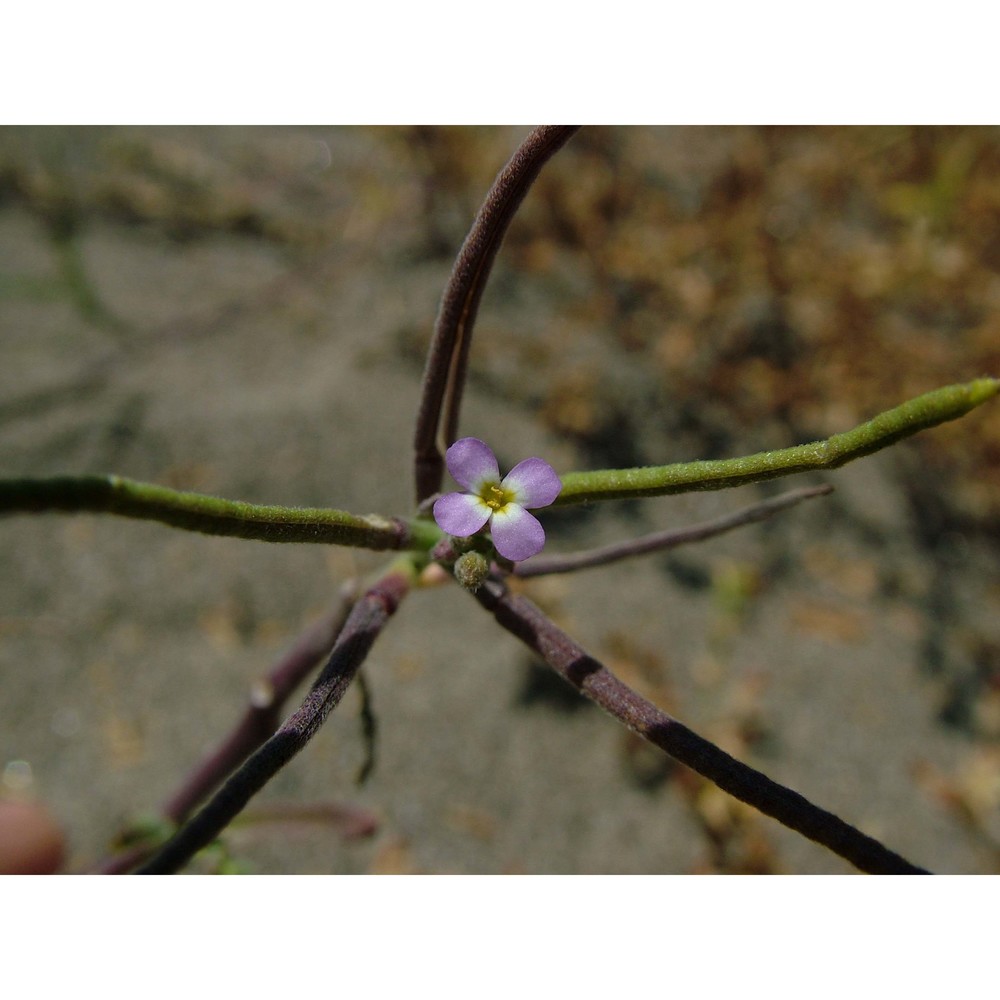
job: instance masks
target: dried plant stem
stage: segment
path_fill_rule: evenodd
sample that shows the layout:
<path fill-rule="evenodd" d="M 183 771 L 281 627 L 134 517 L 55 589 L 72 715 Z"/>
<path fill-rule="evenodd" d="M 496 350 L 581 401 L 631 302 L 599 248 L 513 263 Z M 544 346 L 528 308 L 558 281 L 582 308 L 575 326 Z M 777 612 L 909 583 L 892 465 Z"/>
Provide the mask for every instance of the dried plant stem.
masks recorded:
<path fill-rule="evenodd" d="M 368 515 L 360 516 L 333 509 L 259 505 L 171 489 L 111 475 L 0 480 L 0 515 L 54 512 L 75 513 L 105 513 L 158 522 L 190 531 L 273 542 L 299 542 L 336 544 L 377 550 L 428 549 L 442 536 L 432 521 L 417 518 L 412 521 Z"/>
<path fill-rule="evenodd" d="M 554 506 L 598 500 L 646 497 L 739 486 L 806 471 L 832 469 L 879 450 L 921 430 L 958 418 L 996 395 L 1000 389 L 1000 380 L 983 378 L 969 383 L 947 386 L 930 392 L 883 413 L 850 431 L 813 443 L 731 459 L 693 462 L 654 467 L 569 473 L 561 477 L 563 488 Z"/>
<path fill-rule="evenodd" d="M 706 539 L 748 524 L 762 521 L 805 500 L 827 495 L 834 490 L 830 484 L 791 490 L 710 521 L 682 528 L 653 533 L 631 540 L 570 554 L 535 558 L 515 566 L 512 575 L 523 578 L 564 573 L 605 565 L 628 558 L 657 552 Z"/>
<path fill-rule="evenodd" d="M 628 728 L 711 781 L 730 794 L 836 853 L 863 871 L 878 874 L 923 874 L 927 873 L 868 836 L 794 792 L 735 759 L 630 689 L 554 624 L 526 598 L 510 593 L 500 581 L 490 580 L 477 591 L 477 600 L 494 615 L 499 624 L 526 643 L 565 679 Z"/>
<path fill-rule="evenodd" d="M 137 870 L 141 874 L 166 874 L 176 871 L 219 835 L 260 789 L 306 745 L 341 699 L 374 642 L 413 582 L 415 569 L 407 559 L 396 563 L 354 603 L 326 665 L 302 704 L 259 749 L 250 755 L 201 810 L 187 823 L 146 863 Z"/>
<path fill-rule="evenodd" d="M 544 126 L 532 131 L 494 181 L 456 260 L 442 299 L 426 364 L 414 438 L 417 503 L 440 490 L 443 472 L 442 452 L 455 436 L 473 327 L 481 298 L 493 264 L 508 226 L 530 187 L 549 158 L 570 139 L 578 127 L 568 126 Z"/>

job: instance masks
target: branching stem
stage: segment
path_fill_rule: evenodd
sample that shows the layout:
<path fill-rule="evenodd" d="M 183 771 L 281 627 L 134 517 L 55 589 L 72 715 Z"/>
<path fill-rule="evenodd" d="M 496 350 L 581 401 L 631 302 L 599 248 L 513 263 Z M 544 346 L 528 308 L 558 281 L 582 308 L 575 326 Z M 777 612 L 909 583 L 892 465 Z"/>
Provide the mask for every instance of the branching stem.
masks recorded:
<path fill-rule="evenodd" d="M 734 758 L 634 692 L 585 651 L 526 598 L 510 593 L 501 582 L 493 580 L 483 585 L 475 596 L 494 616 L 498 623 L 538 653 L 557 673 L 628 728 L 711 781 L 730 794 L 836 853 L 863 871 L 880 874 L 927 874 L 922 870 L 868 836 L 794 792 Z"/>
<path fill-rule="evenodd" d="M 414 579 L 414 569 L 409 560 L 401 560 L 364 593 L 354 605 L 336 642 L 326 665 L 302 704 L 259 749 L 249 756 L 202 809 L 171 838 L 148 862 L 138 869 L 139 874 L 166 874 L 176 871 L 219 835 L 258 791 L 308 743 L 340 700 L 385 624 L 409 589 Z"/>
<path fill-rule="evenodd" d="M 414 437 L 417 503 L 440 490 L 443 473 L 442 449 L 453 441 L 456 430 L 473 327 L 479 304 L 493 264 L 511 220 L 543 166 L 572 136 L 578 126 L 543 126 L 532 131 L 496 178 L 460 250 L 441 301 L 425 369 Z"/>
<path fill-rule="evenodd" d="M 198 765 L 164 807 L 164 816 L 176 824 L 183 822 L 197 805 L 278 728 L 282 709 L 286 701 L 307 676 L 330 651 L 345 624 L 354 600 L 354 586 L 346 585 L 336 606 L 304 631 L 264 678 L 254 684 L 248 704 L 241 719 L 226 738 Z"/>
<path fill-rule="evenodd" d="M 356 598 L 357 584 L 352 580 L 341 588 L 340 600 L 327 614 L 304 630 L 292 645 L 265 676 L 253 685 L 248 705 L 238 723 L 191 772 L 161 809 L 164 827 L 176 827 L 258 747 L 278 728 L 282 706 L 308 674 L 330 651 Z M 92 871 L 96 874 L 122 874 L 135 868 L 158 849 L 159 841 L 141 837 L 140 842 L 103 860 Z"/>

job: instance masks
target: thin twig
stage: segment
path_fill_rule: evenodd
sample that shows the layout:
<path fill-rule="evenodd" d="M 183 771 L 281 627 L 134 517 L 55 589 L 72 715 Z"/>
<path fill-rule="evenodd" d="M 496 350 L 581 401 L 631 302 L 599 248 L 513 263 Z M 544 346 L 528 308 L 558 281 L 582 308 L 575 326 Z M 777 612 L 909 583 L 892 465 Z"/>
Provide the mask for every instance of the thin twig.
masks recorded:
<path fill-rule="evenodd" d="M 791 490 L 759 503 L 751 505 L 713 520 L 682 528 L 652 533 L 638 538 L 570 554 L 535 558 L 515 566 L 511 574 L 523 578 L 571 572 L 608 564 L 628 558 L 661 551 L 706 539 L 748 524 L 762 521 L 781 511 L 808 499 L 826 495 L 834 491 L 830 484 Z"/>
<path fill-rule="evenodd" d="M 343 838 L 353 840 L 371 836 L 377 831 L 379 824 L 378 816 L 370 810 L 362 807 L 337 801 L 307 803 L 281 802 L 258 803 L 247 808 L 237 822 L 242 826 L 256 825 L 264 823 L 283 824 L 301 824 L 314 823 L 332 826 Z"/>
<path fill-rule="evenodd" d="M 863 871 L 880 874 L 926 874 L 926 870 L 918 868 L 877 841 L 747 765 L 741 763 L 630 689 L 551 621 L 526 598 L 510 593 L 501 581 L 491 579 L 475 593 L 481 604 L 494 615 L 499 624 L 523 641 L 578 690 L 634 732 L 705 777 L 730 794 L 836 853 Z"/>
<path fill-rule="evenodd" d="M 146 863 L 137 870 L 141 874 L 166 874 L 176 871 L 219 835 L 258 791 L 307 744 L 342 697 L 381 630 L 408 590 L 413 580 L 413 565 L 397 563 L 359 598 L 351 610 L 324 669 L 301 705 L 261 747 L 250 756 L 191 820 L 187 823 Z"/>
<path fill-rule="evenodd" d="M 356 678 L 361 701 L 360 717 L 365 755 L 356 775 L 355 782 L 359 787 L 367 782 L 374 770 L 376 763 L 376 754 L 378 730 L 377 720 L 374 710 L 372 693 L 364 672 L 362 669 L 357 673 Z"/>
<path fill-rule="evenodd" d="M 492 266 L 508 227 L 521 202 L 547 160 L 571 138 L 578 126 L 545 126 L 532 131 L 496 178 L 459 252 L 441 302 L 426 364 L 414 438 L 417 503 L 441 489 L 443 471 L 442 448 L 450 443 L 456 432 L 468 357 L 476 314 Z"/>

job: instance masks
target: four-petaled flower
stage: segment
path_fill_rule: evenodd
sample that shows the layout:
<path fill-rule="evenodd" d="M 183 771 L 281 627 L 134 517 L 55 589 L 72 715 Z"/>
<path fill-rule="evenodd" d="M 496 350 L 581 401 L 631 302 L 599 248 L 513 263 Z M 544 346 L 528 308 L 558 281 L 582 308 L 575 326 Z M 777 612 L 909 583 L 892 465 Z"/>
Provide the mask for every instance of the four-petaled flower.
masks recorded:
<path fill-rule="evenodd" d="M 560 479 L 550 465 L 540 458 L 529 458 L 519 463 L 501 481 L 497 459 L 490 448 L 478 438 L 468 437 L 456 441 L 445 453 L 447 468 L 456 481 L 470 492 L 445 494 L 435 502 L 433 510 L 435 521 L 448 534 L 459 537 L 472 536 L 489 522 L 494 547 L 500 555 L 513 562 L 522 561 L 538 553 L 544 545 L 545 535 L 541 524 L 526 508 L 546 507 L 556 499 L 561 489 Z"/>

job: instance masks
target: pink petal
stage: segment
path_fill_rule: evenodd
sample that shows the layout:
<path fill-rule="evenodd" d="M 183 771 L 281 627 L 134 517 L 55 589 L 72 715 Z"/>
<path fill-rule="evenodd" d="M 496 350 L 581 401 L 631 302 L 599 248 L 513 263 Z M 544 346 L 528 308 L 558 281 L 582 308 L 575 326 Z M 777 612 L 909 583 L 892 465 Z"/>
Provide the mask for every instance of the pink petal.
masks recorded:
<path fill-rule="evenodd" d="M 451 535 L 459 537 L 471 536 L 485 525 L 491 514 L 491 510 L 475 495 L 459 493 L 449 493 L 434 502 L 433 513 L 435 520 L 441 529 Z"/>
<path fill-rule="evenodd" d="M 528 458 L 516 465 L 504 479 L 501 486 L 513 491 L 517 503 L 528 508 L 537 508 L 547 506 L 555 501 L 561 490 L 561 482 L 551 465 L 539 458 Z"/>
<path fill-rule="evenodd" d="M 504 509 L 494 513 L 491 523 L 491 534 L 494 545 L 500 555 L 514 562 L 525 560 L 538 553 L 543 548 L 545 540 L 544 529 L 537 519 L 517 504 L 508 503 Z"/>
<path fill-rule="evenodd" d="M 473 492 L 479 492 L 479 487 L 485 479 L 497 483 L 500 477 L 498 464 L 493 452 L 483 441 L 473 437 L 467 437 L 454 442 L 448 449 L 445 456 L 447 467 L 452 476 L 460 485 Z"/>

